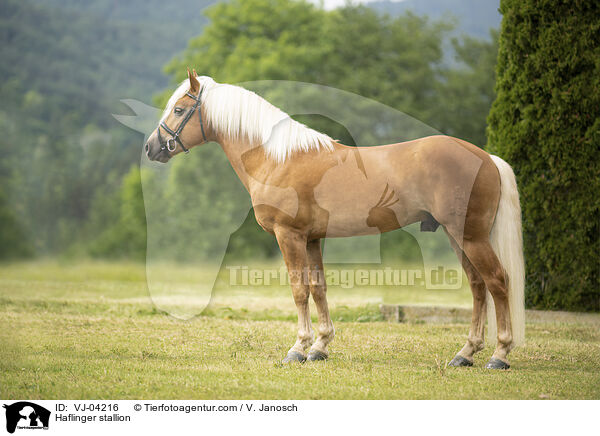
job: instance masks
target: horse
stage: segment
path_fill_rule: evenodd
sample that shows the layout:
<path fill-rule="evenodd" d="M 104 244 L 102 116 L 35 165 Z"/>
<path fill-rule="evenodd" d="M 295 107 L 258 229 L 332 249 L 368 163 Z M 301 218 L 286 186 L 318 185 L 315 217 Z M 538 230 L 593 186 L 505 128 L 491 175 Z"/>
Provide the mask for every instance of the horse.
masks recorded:
<path fill-rule="evenodd" d="M 298 311 L 297 338 L 282 363 L 326 360 L 329 356 L 328 347 L 336 334 L 328 310 L 321 246 L 321 239 L 372 234 L 391 231 L 421 221 L 421 230 L 434 231 L 439 225 L 443 228 L 467 276 L 473 296 L 472 320 L 466 343 L 447 365 L 456 367 L 473 366 L 474 354 L 483 349 L 485 317 L 488 307 L 495 311 L 496 347 L 485 368 L 509 369 L 508 352 L 524 342 L 524 267 L 519 196 L 514 172 L 506 162 L 463 140 L 443 135 L 425 137 L 401 143 L 366 147 L 347 146 L 294 120 L 290 116 L 255 93 L 238 86 L 217 83 L 213 79 L 188 71 L 188 76 L 170 97 L 158 126 L 149 136 L 143 148 L 149 160 L 165 163 L 176 155 L 208 142 L 219 143 L 251 198 L 256 220 L 263 229 L 275 236 L 288 271 L 294 301 Z M 315 341 L 309 311 L 309 298 L 311 294 L 318 312 L 317 336 Z"/>

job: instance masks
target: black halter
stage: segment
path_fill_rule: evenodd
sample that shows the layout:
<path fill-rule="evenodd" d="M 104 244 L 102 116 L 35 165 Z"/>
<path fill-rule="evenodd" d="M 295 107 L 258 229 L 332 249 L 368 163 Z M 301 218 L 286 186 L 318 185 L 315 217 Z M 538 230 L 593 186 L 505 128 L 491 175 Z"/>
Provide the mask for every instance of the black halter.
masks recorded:
<path fill-rule="evenodd" d="M 186 95 L 195 100 L 195 103 L 191 109 L 186 115 L 175 131 L 169 128 L 164 121 L 161 121 L 157 129 L 158 139 L 161 146 L 161 150 L 166 150 L 170 153 L 174 152 L 178 142 L 185 154 L 190 152 L 183 144 L 179 137 L 185 126 L 192 116 L 195 111 L 198 110 L 199 120 L 203 137 L 206 142 L 207 140 L 203 126 L 202 114 L 200 106 L 203 87 L 199 92 L 197 96 L 195 96 L 186 91 Z M 164 145 L 162 139 L 160 131 L 161 126 L 171 136 Z"/>

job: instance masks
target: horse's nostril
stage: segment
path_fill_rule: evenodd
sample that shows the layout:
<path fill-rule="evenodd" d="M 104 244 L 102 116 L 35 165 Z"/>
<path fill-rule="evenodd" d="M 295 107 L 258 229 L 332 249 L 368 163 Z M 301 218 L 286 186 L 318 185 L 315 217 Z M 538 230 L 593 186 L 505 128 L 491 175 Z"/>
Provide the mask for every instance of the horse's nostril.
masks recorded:
<path fill-rule="evenodd" d="M 147 156 L 149 153 L 149 146 L 146 142 L 145 146 L 145 150 Z"/>

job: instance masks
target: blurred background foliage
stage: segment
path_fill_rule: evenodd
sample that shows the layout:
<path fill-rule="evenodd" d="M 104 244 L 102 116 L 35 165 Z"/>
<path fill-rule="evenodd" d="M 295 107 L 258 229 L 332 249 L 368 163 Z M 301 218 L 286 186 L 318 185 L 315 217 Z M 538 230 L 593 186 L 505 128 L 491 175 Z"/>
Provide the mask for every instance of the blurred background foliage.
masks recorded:
<path fill-rule="evenodd" d="M 361 5 L 326 11 L 308 2 L 285 0 L 248 0 L 214 4 L 202 13 L 208 2 L 181 0 L 174 2 L 145 1 L 5 0 L 0 9 L 0 35 L 2 59 L 0 66 L 0 115 L 2 164 L 0 178 L 4 196 L 0 198 L 3 224 L 0 229 L 4 241 L 10 236 L 20 243 L 0 245 L 0 258 L 47 255 L 144 258 L 145 238 L 138 227 L 144 223 L 142 200 L 134 185 L 139 183 L 138 161 L 144 136 L 121 125 L 110 114 L 128 111 L 118 101 L 124 97 L 162 104 L 189 66 L 220 81 L 232 83 L 261 79 L 295 80 L 333 86 L 374 99 L 413 116 L 440 131 L 459 135 L 483 146 L 485 140 L 485 118 L 492 98 L 497 38 L 463 37 L 461 30 L 452 30 L 458 18 L 434 22 L 405 10 L 389 15 Z M 242 231 L 231 240 L 230 248 L 267 257 L 276 253 L 271 236 L 261 233 L 250 214 Z M 299 116 L 300 120 L 350 144 L 354 143 L 343 127 L 322 116 Z M 182 200 L 186 189 L 171 189 L 181 199 L 171 198 L 172 208 L 189 206 L 191 199 Z M 474 10 L 493 11 L 490 26 L 497 25 L 498 15 L 493 1 Z M 195 162 L 191 158 L 173 183 L 188 184 L 185 174 Z M 459 93 L 466 102 L 462 106 L 457 99 Z M 476 79 L 478 87 L 469 86 Z"/>
<path fill-rule="evenodd" d="M 140 178 L 148 176 L 140 172 L 139 163 L 144 136 L 118 123 L 111 114 L 133 113 L 118 101 L 126 97 L 162 106 L 189 66 L 217 81 L 232 83 L 274 79 L 307 82 L 339 88 L 374 100 L 410 115 L 436 131 L 463 138 L 483 148 L 486 144 L 486 118 L 493 103 L 500 17 L 498 0 L 412 0 L 351 5 L 328 11 L 302 0 L 235 0 L 216 4 L 212 1 L 108 0 L 3 0 L 0 6 L 0 128 L 0 259 L 39 256 L 122 258 L 144 260 L 146 249 L 146 220 Z M 202 175 L 224 158 L 216 147 L 170 162 L 173 167 L 168 181 L 145 180 L 162 186 L 154 215 L 167 219 L 193 207 L 208 220 L 223 220 L 223 210 L 237 217 L 247 204 L 233 195 L 222 201 L 220 216 L 203 202 L 201 193 L 238 188 Z M 273 237 L 258 228 L 251 211 L 229 241 L 227 257 L 271 258 L 279 253 Z M 414 238 L 401 230 L 381 236 L 383 257 L 419 261 L 421 252 Z M 189 236 L 185 228 L 165 232 L 173 251 L 164 253 L 166 258 L 186 258 L 192 243 L 208 254 L 217 241 Z M 300 115 L 295 118 L 352 146 L 355 141 L 344 126 L 320 115 Z M 263 95 L 276 104 L 285 104 L 286 95 Z M 366 136 L 360 145 L 370 145 L 380 138 Z M 238 225 L 233 217 L 227 225 Z"/>

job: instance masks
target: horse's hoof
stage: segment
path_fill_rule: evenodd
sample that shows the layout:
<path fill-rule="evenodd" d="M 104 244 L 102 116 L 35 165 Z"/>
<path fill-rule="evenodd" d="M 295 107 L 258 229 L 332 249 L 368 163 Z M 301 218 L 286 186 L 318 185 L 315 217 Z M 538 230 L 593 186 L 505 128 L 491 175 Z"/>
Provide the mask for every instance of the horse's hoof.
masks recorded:
<path fill-rule="evenodd" d="M 455 367 L 471 367 L 473 366 L 473 362 L 460 355 L 456 355 L 448 364 L 448 366 Z"/>
<path fill-rule="evenodd" d="M 497 358 L 492 357 L 488 362 L 485 367 L 487 369 L 493 369 L 506 370 L 510 368 L 509 364 Z"/>
<path fill-rule="evenodd" d="M 307 360 L 310 361 L 322 361 L 327 360 L 328 356 L 328 355 L 318 350 L 314 350 L 309 352 Z"/>
<path fill-rule="evenodd" d="M 295 351 L 290 351 L 287 355 L 281 362 L 285 364 L 295 362 L 303 363 L 306 359 L 306 358 L 302 353 Z"/>

